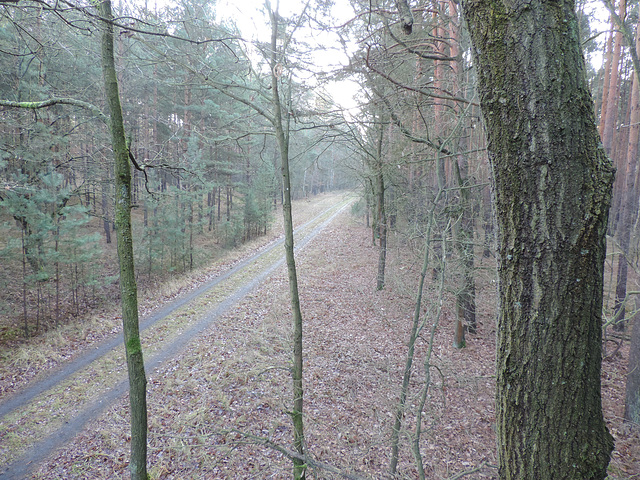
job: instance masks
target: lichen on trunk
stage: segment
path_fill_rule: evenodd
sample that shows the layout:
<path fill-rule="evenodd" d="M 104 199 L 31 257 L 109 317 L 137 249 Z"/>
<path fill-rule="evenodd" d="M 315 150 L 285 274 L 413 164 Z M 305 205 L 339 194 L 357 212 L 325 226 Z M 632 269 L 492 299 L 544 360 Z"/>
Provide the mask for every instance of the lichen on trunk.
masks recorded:
<path fill-rule="evenodd" d="M 497 367 L 497 412 L 499 471 L 500 479 L 605 479 L 613 442 L 603 420 L 600 391 L 602 294 L 606 228 L 614 171 L 600 144 L 579 41 L 577 21 L 572 1 L 533 0 L 511 4 L 495 0 L 468 0 L 462 4 L 472 38 L 493 175 L 498 232 L 499 276 L 499 303 Z"/>
<path fill-rule="evenodd" d="M 102 67 L 107 103 L 110 119 L 109 123 L 115 160 L 115 220 L 117 236 L 117 251 L 120 270 L 120 285 L 124 339 L 130 386 L 129 396 L 131 412 L 131 455 L 129 468 L 132 480 L 147 480 L 147 426 L 146 379 L 139 331 L 137 293 L 134 266 L 133 245 L 131 225 L 131 176 L 128 152 L 114 60 L 113 37 L 112 13 L 110 0 L 104 0 L 99 5 L 100 15 L 106 20 L 103 24 L 102 45 Z"/>

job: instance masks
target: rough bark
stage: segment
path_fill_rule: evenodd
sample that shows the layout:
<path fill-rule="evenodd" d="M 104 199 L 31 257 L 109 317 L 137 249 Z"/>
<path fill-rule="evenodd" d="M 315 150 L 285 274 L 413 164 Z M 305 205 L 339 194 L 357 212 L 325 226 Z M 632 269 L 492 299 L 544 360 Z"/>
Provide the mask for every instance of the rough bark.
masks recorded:
<path fill-rule="evenodd" d="M 492 256 L 494 240 L 494 221 L 495 221 L 492 209 L 491 190 L 490 186 L 485 186 L 482 191 L 483 225 L 484 236 L 483 249 L 483 258 L 489 258 Z"/>
<path fill-rule="evenodd" d="M 129 395 L 131 414 L 131 457 L 129 467 L 132 480 L 147 480 L 146 458 L 147 454 L 147 425 L 146 380 L 142 350 L 139 333 L 137 294 L 137 287 L 135 279 L 131 223 L 131 174 L 115 67 L 113 45 L 113 25 L 108 22 L 113 19 L 110 0 L 106 0 L 99 4 L 101 16 L 108 21 L 103 23 L 102 46 L 102 66 L 107 104 L 110 117 L 109 122 L 115 159 L 115 217 L 118 259 L 120 268 L 120 286 L 124 337 L 130 389 Z"/>
<path fill-rule="evenodd" d="M 463 7 L 471 35 L 478 76 L 482 110 L 487 130 L 489 158 L 492 166 L 498 230 L 499 278 L 499 303 L 497 361 L 497 426 L 500 479 L 604 479 L 614 442 L 603 421 L 600 390 L 602 293 L 606 227 L 614 170 L 600 144 L 580 46 L 577 20 L 572 1 L 532 0 L 514 3 L 495 0 L 466 0 Z"/>

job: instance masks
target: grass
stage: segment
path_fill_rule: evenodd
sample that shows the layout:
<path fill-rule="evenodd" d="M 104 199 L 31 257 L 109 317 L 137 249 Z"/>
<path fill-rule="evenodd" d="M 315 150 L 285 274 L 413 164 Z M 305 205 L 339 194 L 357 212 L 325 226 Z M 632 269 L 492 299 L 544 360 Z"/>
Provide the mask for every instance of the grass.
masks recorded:
<path fill-rule="evenodd" d="M 61 427 L 74 411 L 85 407 L 95 401 L 114 385 L 124 378 L 126 373 L 123 348 L 119 347 L 75 374 L 59 385 L 41 395 L 29 405 L 5 417 L 0 428 L 0 441 L 3 445 L 2 463 L 9 464 L 36 442 Z M 180 334 L 209 314 L 229 293 L 234 291 L 283 254 L 280 248 L 275 248 L 186 305 L 143 332 L 142 339 L 145 357 L 151 359 L 156 353 L 161 352 Z M 69 337 L 77 339 L 89 336 L 91 332 L 101 326 L 109 331 L 120 330 L 114 315 L 111 321 L 101 322 L 98 317 L 81 325 L 66 325 L 55 331 L 49 331 L 42 337 L 29 344 L 20 345 L 14 352 L 9 368 L 29 372 L 38 370 L 52 362 L 58 364 L 64 360 L 65 342 Z M 224 370 L 228 377 L 236 378 L 233 373 L 237 370 L 249 372 L 251 363 L 244 360 L 230 363 Z M 168 291 L 173 292 L 183 290 L 187 285 L 182 281 L 172 281 Z M 303 229 L 298 235 L 304 235 L 325 219 L 325 215 Z M 247 384 L 250 373 L 245 373 L 243 384 Z M 328 197 L 324 200 L 335 202 L 335 197 Z M 52 416 L 50 411 L 56 411 L 57 415 Z M 183 390 L 185 385 L 175 385 Z"/>

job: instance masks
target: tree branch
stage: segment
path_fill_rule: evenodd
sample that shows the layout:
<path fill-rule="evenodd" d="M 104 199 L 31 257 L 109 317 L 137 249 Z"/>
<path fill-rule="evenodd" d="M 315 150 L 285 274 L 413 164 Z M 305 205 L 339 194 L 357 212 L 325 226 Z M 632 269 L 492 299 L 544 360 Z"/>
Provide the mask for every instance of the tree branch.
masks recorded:
<path fill-rule="evenodd" d="M 632 34 L 618 14 L 616 12 L 611 0 L 602 0 L 605 6 L 608 10 L 619 30 L 622 34 L 627 45 L 632 59 L 634 70 L 638 78 L 640 78 L 640 59 L 635 47 L 635 42 Z"/>
<path fill-rule="evenodd" d="M 0 106 L 13 108 L 34 109 L 39 109 L 49 107 L 58 104 L 65 104 L 88 109 L 101 119 L 104 123 L 108 123 L 106 115 L 96 106 L 87 102 L 70 98 L 53 98 L 41 101 L 23 102 L 19 102 L 4 100 L 0 100 Z"/>
<path fill-rule="evenodd" d="M 391 77 L 370 64 L 368 57 L 365 60 L 366 66 L 372 71 L 388 81 L 393 84 L 401 88 L 406 90 L 415 92 L 427 96 L 438 99 L 447 100 L 469 104 L 476 106 L 480 105 L 476 102 L 474 102 L 461 97 L 450 95 L 440 95 L 426 92 L 422 89 L 408 86 L 397 81 Z"/>
<path fill-rule="evenodd" d="M 400 24 L 403 31 L 406 35 L 410 35 L 412 32 L 412 27 L 414 22 L 414 18 L 411 10 L 408 4 L 408 0 L 396 0 L 396 5 L 400 14 Z"/>
<path fill-rule="evenodd" d="M 249 439 L 252 443 L 264 446 L 274 450 L 282 454 L 291 460 L 295 459 L 304 461 L 306 465 L 312 468 L 318 468 L 330 472 L 348 480 L 364 480 L 364 477 L 363 477 L 345 472 L 329 464 L 317 461 L 307 455 L 302 455 L 275 443 L 267 438 L 257 436 L 237 430 L 236 429 L 220 432 L 220 434 L 225 435 L 229 433 L 233 433 L 238 434 L 245 438 Z"/>

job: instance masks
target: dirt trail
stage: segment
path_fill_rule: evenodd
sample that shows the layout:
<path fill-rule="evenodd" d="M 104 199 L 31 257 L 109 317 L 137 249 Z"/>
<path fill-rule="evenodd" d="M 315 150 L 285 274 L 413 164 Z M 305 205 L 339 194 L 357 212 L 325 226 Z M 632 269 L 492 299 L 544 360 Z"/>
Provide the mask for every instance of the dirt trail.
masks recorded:
<path fill-rule="evenodd" d="M 270 274 L 284 263 L 284 254 L 275 249 L 283 243 L 283 239 L 277 239 L 259 252 L 241 261 L 227 271 L 168 305 L 149 317 L 141 320 L 141 331 L 152 329 L 176 311 L 187 310 L 187 315 L 191 314 L 189 306 L 207 295 L 216 286 L 225 292 L 223 299 L 219 296 L 205 304 L 215 303 L 201 317 L 147 358 L 145 364 L 147 372 L 151 372 L 168 360 L 179 354 L 193 338 L 202 333 L 220 316 L 236 304 L 267 278 Z M 65 420 L 54 432 L 35 442 L 23 453 L 7 460 L 5 449 L 0 446 L 0 453 L 3 463 L 0 480 L 25 478 L 34 467 L 48 455 L 75 436 L 87 422 L 96 417 L 118 398 L 126 393 L 128 386 L 127 378 L 120 375 L 120 380 L 95 399 L 89 402 Z M 44 379 L 35 382 L 0 404 L 0 425 L 10 423 L 20 411 L 38 400 L 41 395 L 60 387 L 65 382 L 72 381 L 75 374 L 84 370 L 121 347 L 122 340 L 120 334 L 103 342 L 94 349 L 81 355 Z M 295 229 L 296 248 L 300 249 L 313 239 L 352 202 L 344 199 Z M 50 415 L 54 417 L 58 414 L 54 409 Z"/>

